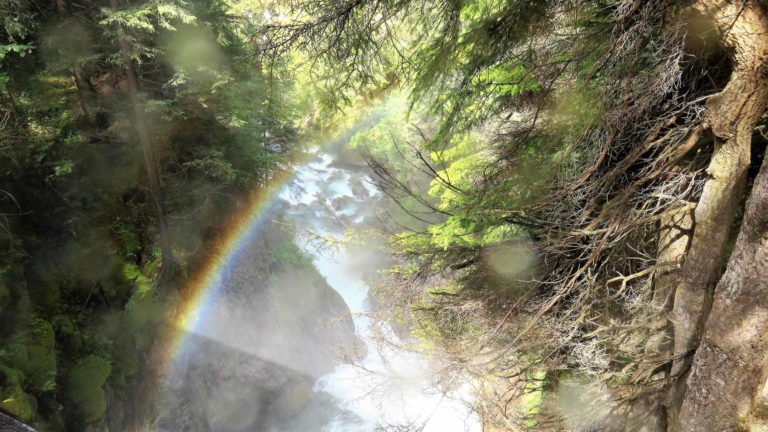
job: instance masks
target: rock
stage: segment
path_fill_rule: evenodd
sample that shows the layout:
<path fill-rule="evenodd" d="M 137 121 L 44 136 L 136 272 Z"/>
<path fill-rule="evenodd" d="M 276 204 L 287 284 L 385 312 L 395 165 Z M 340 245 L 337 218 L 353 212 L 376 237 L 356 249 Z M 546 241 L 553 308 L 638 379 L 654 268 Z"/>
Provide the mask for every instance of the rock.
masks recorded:
<path fill-rule="evenodd" d="M 370 193 L 363 183 L 363 180 L 359 177 L 355 176 L 350 179 L 349 184 L 355 198 L 359 200 L 362 200 L 370 197 Z"/>
<path fill-rule="evenodd" d="M 22 420 L 27 421 L 32 420 L 36 415 L 38 406 L 37 401 L 33 396 L 25 392 L 20 385 L 15 384 L 0 390 L 0 408 Z M 0 428 L 4 432 L 6 429 Z M 1 416 L 3 411 L 0 411 Z"/>
<path fill-rule="evenodd" d="M 344 411 L 336 407 L 330 395 L 313 392 L 314 378 L 300 373 L 290 368 L 203 337 L 192 336 L 188 346 L 197 353 L 182 360 L 183 364 L 176 368 L 169 387 L 164 391 L 158 404 L 159 416 L 152 429 L 159 432 L 183 431 L 206 432 L 231 432 L 255 430 L 261 431 L 276 430 L 283 432 L 318 430 Z"/>
<path fill-rule="evenodd" d="M 349 309 L 341 297 L 315 269 L 310 259 L 302 254 L 288 234 L 274 226 L 267 226 L 240 255 L 239 263 L 228 270 L 228 275 L 215 300 L 211 302 L 197 333 L 185 335 L 185 352 L 176 359 L 170 375 L 166 379 L 155 409 L 160 414 L 152 429 L 159 431 L 213 431 L 230 432 L 251 430 L 288 432 L 293 431 L 319 430 L 343 412 L 329 395 L 313 392 L 316 380 L 344 361 L 338 352 L 353 352 L 358 341 Z"/>
<path fill-rule="evenodd" d="M 103 387 L 112 370 L 111 364 L 106 360 L 96 356 L 88 356 L 75 366 L 69 374 L 66 388 L 68 399 L 78 408 L 81 420 L 86 423 L 90 423 L 100 420 L 103 416 L 107 406 L 105 393 Z"/>
<path fill-rule="evenodd" d="M 330 203 L 331 207 L 338 212 L 343 211 L 355 202 L 353 200 L 350 196 L 340 196 L 332 199 Z"/>
<path fill-rule="evenodd" d="M 355 170 L 360 170 L 367 169 L 368 167 L 367 163 L 363 157 L 362 152 L 358 149 L 347 146 L 341 146 L 337 151 L 336 156 L 331 164 L 331 166 Z"/>

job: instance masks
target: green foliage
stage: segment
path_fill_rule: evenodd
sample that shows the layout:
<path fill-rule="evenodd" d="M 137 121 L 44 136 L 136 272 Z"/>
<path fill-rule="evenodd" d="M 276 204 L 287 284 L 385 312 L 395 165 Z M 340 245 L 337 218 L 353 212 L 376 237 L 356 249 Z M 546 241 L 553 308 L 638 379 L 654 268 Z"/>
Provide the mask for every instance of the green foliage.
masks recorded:
<path fill-rule="evenodd" d="M 35 18 L 34 5 L 26 0 L 4 0 L 0 10 L 0 86 L 5 86 L 11 77 L 2 70 L 13 66 L 11 62 L 20 59 L 32 53 L 35 46 L 29 39 L 30 34 L 37 28 L 38 24 Z"/>
<path fill-rule="evenodd" d="M 206 149 L 201 149 L 195 156 L 195 158 L 185 162 L 184 166 L 202 176 L 209 178 L 213 181 L 216 181 L 223 185 L 231 184 L 236 179 L 237 175 L 231 162 L 226 159 L 220 150 Z"/>
<path fill-rule="evenodd" d="M 153 37 L 159 30 L 176 31 L 174 23 L 191 24 L 196 21 L 196 17 L 190 14 L 184 7 L 184 3 L 179 1 L 141 2 L 130 8 L 119 10 L 104 7 L 100 9 L 101 18 L 98 22 L 106 36 L 110 37 L 116 42 L 120 40 L 125 41 L 130 47 L 133 59 L 138 62 L 146 62 L 160 55 L 161 51 L 156 48 L 152 42 Z M 122 60 L 119 54 L 116 53 L 107 57 L 109 61 L 119 65 Z"/>
<path fill-rule="evenodd" d="M 53 166 L 54 172 L 54 176 L 61 176 L 72 173 L 73 167 L 74 165 L 72 161 L 66 160 L 68 161 L 62 161 Z"/>
<path fill-rule="evenodd" d="M 319 53 L 323 64 L 312 63 L 319 72 L 316 80 L 332 99 L 329 104 L 338 106 L 351 105 L 359 99 L 349 95 L 357 93 L 379 95 L 407 81 L 413 105 L 428 106 L 440 121 L 440 129 L 433 139 L 439 143 L 449 139 L 452 132 L 468 130 L 507 108 L 511 99 L 540 91 L 542 86 L 533 72 L 534 54 L 521 48 L 538 23 L 545 20 L 550 5 L 549 1 L 463 1 L 441 0 L 426 5 L 411 1 L 348 3 L 350 10 L 342 23 L 337 20 L 334 2 L 302 2 L 293 11 L 299 21 L 308 23 L 307 28 L 296 26 L 294 36 L 310 54 Z M 277 31 L 276 39 L 288 37 Z"/>
<path fill-rule="evenodd" d="M 10 42 L 19 42 L 24 40 L 35 28 L 37 23 L 34 20 L 34 14 L 31 2 L 24 0 L 5 0 L 3 7 L 3 14 L 0 14 L 0 27 L 4 33 L 4 35 Z"/>
<path fill-rule="evenodd" d="M 103 394 L 106 388 L 125 390 L 135 386 L 159 328 L 168 318 L 176 296 L 158 297 L 158 232 L 156 207 L 148 195 L 144 162 L 126 86 L 120 42 L 127 43 L 158 165 L 162 177 L 163 197 L 176 257 L 182 267 L 172 284 L 182 285 L 207 250 L 207 244 L 237 209 L 242 197 L 265 185 L 288 159 L 296 136 L 297 106 L 284 101 L 293 84 L 285 72 L 288 63 L 278 58 L 268 65 L 249 55 L 256 49 L 246 22 L 234 18 L 227 3 L 218 1 L 140 1 L 114 11 L 105 0 L 81 10 L 67 1 L 64 9 L 22 0 L 7 0 L 0 14 L 0 155 L 1 184 L 0 259 L 0 313 L 10 332 L 0 336 L 0 367 L 15 378 L 0 380 L 3 407 L 29 420 L 57 423 L 60 416 L 70 430 L 82 430 L 83 422 L 97 421 L 109 408 Z M 275 251 L 275 261 L 286 258 L 293 265 L 308 265 L 287 245 Z"/>
<path fill-rule="evenodd" d="M 15 53 L 22 57 L 28 54 L 31 54 L 34 47 L 33 45 L 25 44 L 0 44 L 0 62 L 2 62 L 9 53 Z"/>
<path fill-rule="evenodd" d="M 532 429 L 538 426 L 534 417 L 542 411 L 542 401 L 544 393 L 544 387 L 546 383 L 546 372 L 542 371 L 535 371 L 528 374 L 521 399 L 521 408 L 522 414 L 526 416 L 526 426 Z"/>

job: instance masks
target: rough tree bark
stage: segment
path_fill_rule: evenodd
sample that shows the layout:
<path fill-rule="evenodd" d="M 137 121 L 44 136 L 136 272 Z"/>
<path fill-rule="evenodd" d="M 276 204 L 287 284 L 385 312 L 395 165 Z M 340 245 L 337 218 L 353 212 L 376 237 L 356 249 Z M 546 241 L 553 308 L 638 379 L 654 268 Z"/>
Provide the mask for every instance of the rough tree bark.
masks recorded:
<path fill-rule="evenodd" d="M 738 429 L 742 420 L 748 415 L 759 392 L 768 377 L 768 272 L 768 157 L 763 162 L 747 203 L 742 225 L 726 271 L 717 286 L 714 301 L 701 344 L 695 355 L 680 416 L 680 428 L 685 431 L 733 431 Z"/>
<path fill-rule="evenodd" d="M 732 225 L 744 191 L 749 164 L 752 131 L 768 105 L 768 84 L 765 61 L 768 54 L 768 17 L 759 1 L 718 0 L 698 0 L 694 6 L 711 19 L 725 48 L 729 51 L 733 65 L 733 71 L 728 83 L 722 92 L 709 100 L 706 109 L 705 120 L 715 138 L 715 150 L 707 171 L 709 176 L 694 214 L 695 226 L 690 249 L 682 268 L 675 296 L 672 317 L 674 329 L 674 354 L 676 358 L 672 368 L 673 383 L 670 390 L 669 411 L 671 430 L 688 430 L 678 410 L 685 398 L 687 373 L 689 369 L 711 307 L 714 288 L 721 274 Z M 704 386 L 712 381 L 707 377 L 698 375 Z M 716 407 L 709 407 L 714 411 L 721 411 Z"/>

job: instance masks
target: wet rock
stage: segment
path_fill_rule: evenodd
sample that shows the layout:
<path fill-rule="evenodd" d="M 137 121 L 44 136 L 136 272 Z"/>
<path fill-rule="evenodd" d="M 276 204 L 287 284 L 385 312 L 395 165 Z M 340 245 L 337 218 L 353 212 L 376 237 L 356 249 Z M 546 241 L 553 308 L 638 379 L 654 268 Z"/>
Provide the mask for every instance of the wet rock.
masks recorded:
<path fill-rule="evenodd" d="M 332 199 L 330 204 L 334 210 L 338 212 L 346 210 L 350 205 L 354 203 L 353 198 L 348 196 L 340 196 Z"/>
<path fill-rule="evenodd" d="M 336 170 L 335 170 L 327 177 L 327 182 L 330 183 L 342 180 L 344 179 L 344 175 L 342 171 Z"/>
<path fill-rule="evenodd" d="M 360 150 L 346 146 L 342 146 L 337 151 L 336 156 L 331 164 L 331 166 L 355 170 L 363 170 L 369 168 Z"/>
<path fill-rule="evenodd" d="M 370 193 L 363 183 L 363 180 L 359 177 L 352 177 L 349 182 L 349 185 L 352 191 L 355 198 L 359 200 L 362 200 L 370 197 Z"/>

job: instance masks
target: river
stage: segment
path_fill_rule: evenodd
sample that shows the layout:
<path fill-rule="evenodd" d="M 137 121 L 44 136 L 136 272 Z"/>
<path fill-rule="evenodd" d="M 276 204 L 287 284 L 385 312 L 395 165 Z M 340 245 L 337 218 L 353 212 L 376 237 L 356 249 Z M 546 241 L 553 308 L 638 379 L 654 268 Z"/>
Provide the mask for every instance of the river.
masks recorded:
<path fill-rule="evenodd" d="M 482 430 L 470 408 L 473 395 L 466 384 L 454 386 L 449 393 L 437 389 L 435 363 L 429 354 L 401 348 L 402 341 L 375 312 L 366 281 L 388 262 L 386 254 L 362 229 L 374 225 L 382 196 L 374 187 L 364 167 L 341 163 L 335 151 L 316 147 L 309 150 L 305 161 L 293 167 L 294 174 L 282 187 L 276 198 L 263 208 L 259 222 L 242 238 L 248 241 L 238 250 L 214 291 L 210 292 L 193 327 L 185 330 L 184 342 L 163 384 L 156 408 L 159 416 L 150 429 L 160 431 L 372 432 L 377 431 L 470 432 Z M 312 260 L 302 258 L 296 247 Z"/>
<path fill-rule="evenodd" d="M 397 347 L 402 343 L 386 322 L 377 319 L 368 296 L 369 288 L 365 281 L 367 275 L 378 270 L 384 261 L 376 252 L 378 246 L 366 244 L 366 239 L 358 235 L 352 240 L 346 238 L 349 232 L 358 229 L 375 216 L 377 206 L 372 202 L 382 198 L 364 170 L 351 169 L 335 163 L 335 154 L 312 148 L 313 160 L 297 168 L 297 176 L 280 195 L 290 207 L 288 214 L 298 229 L 296 241 L 312 257 L 316 268 L 342 297 L 352 313 L 355 331 L 366 346 L 366 354 L 358 364 L 344 364 L 337 366 L 333 372 L 320 378 L 314 389 L 332 394 L 341 405 L 358 415 L 364 422 L 345 423 L 344 418 L 338 418 L 324 430 L 333 432 L 370 431 L 383 425 L 408 425 L 412 429 L 427 432 L 480 431 L 478 420 L 467 407 L 472 395 L 467 387 L 461 387 L 449 394 L 438 391 L 433 383 L 435 373 L 428 355 Z M 313 247 L 314 235 L 338 240 L 337 247 L 321 248 Z M 389 343 L 381 343 L 382 335 Z"/>

